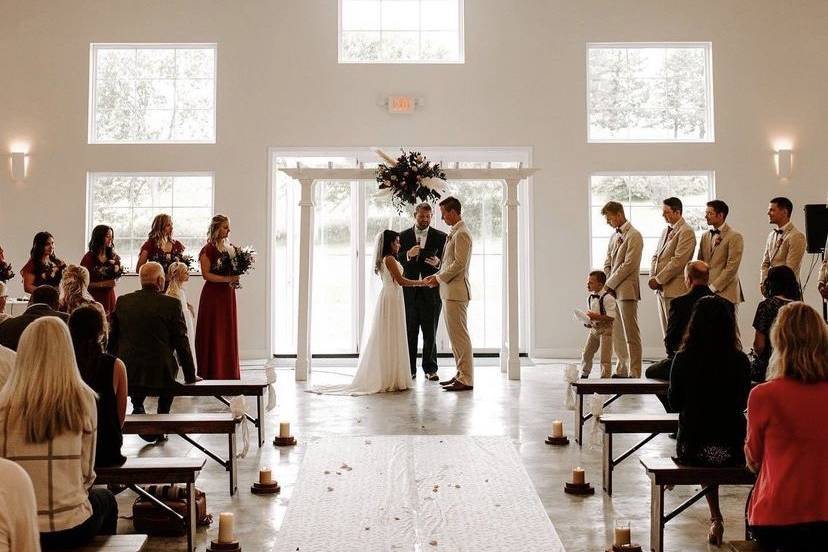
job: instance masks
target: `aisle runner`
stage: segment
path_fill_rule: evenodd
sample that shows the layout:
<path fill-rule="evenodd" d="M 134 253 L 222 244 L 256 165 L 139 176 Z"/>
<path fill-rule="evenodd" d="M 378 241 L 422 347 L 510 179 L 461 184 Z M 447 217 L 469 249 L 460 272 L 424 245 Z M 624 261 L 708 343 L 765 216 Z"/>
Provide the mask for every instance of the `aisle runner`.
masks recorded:
<path fill-rule="evenodd" d="M 506 437 L 430 436 L 375 436 L 371 437 L 331 437 L 309 444 L 284 522 L 277 536 L 275 549 L 281 552 L 358 551 L 529 551 L 558 552 L 564 549 L 514 448 Z"/>

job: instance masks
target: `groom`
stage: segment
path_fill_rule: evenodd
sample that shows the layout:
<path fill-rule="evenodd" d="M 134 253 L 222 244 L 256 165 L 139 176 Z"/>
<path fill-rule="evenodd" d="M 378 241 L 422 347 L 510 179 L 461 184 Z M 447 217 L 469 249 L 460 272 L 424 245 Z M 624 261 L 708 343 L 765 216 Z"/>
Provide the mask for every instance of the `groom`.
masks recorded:
<path fill-rule="evenodd" d="M 443 220 L 452 227 L 447 239 L 441 268 L 438 273 L 425 279 L 427 286 L 440 288 L 440 295 L 445 305 L 445 319 L 453 353 L 457 367 L 457 374 L 449 380 L 441 383 L 445 391 L 465 391 L 473 389 L 473 367 L 472 346 L 467 327 L 467 311 L 470 298 L 470 288 L 468 279 L 472 250 L 472 237 L 462 219 L 460 201 L 453 197 L 447 197 L 439 203 Z"/>
<path fill-rule="evenodd" d="M 436 335 L 442 305 L 439 290 L 425 287 L 404 287 L 407 335 L 411 375 L 416 378 L 416 360 L 420 328 L 423 334 L 423 343 L 422 366 L 427 380 L 438 381 Z M 447 237 L 444 232 L 430 227 L 432 216 L 432 206 L 425 202 L 416 206 L 414 213 L 415 225 L 400 233 L 400 246 L 399 260 L 403 267 L 404 275 L 407 279 L 416 280 L 432 276 L 438 271 Z"/>

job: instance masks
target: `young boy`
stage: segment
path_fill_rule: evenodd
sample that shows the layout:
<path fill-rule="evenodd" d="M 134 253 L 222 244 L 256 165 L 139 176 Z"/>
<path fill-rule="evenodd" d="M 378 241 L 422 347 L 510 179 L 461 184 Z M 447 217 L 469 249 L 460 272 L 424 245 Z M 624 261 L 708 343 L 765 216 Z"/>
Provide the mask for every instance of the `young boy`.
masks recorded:
<path fill-rule="evenodd" d="M 587 314 L 591 321 L 589 325 L 584 325 L 590 329 L 581 358 L 581 378 L 585 379 L 589 377 L 592 367 L 594 355 L 600 349 L 601 378 L 610 378 L 613 347 L 613 326 L 616 315 L 616 300 L 610 293 L 600 293 L 606 281 L 606 274 L 602 271 L 594 271 L 589 274 L 587 288 L 590 293 Z"/>

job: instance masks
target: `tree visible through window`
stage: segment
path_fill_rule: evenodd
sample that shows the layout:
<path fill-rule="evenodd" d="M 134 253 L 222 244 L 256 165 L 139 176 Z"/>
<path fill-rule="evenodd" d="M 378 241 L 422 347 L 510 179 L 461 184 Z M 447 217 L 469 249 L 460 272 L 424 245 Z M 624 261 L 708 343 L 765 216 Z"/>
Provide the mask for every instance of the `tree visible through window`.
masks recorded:
<path fill-rule="evenodd" d="M 216 53 L 215 45 L 114 45 L 92 44 L 90 135 L 90 143 L 215 142 L 215 99 Z"/>
<path fill-rule="evenodd" d="M 675 196 L 683 201 L 683 217 L 699 236 L 706 228 L 704 214 L 707 202 L 714 198 L 714 178 L 711 172 L 694 173 L 648 174 L 608 174 L 591 176 L 591 218 L 592 268 L 603 268 L 609 242 L 613 229 L 609 227 L 600 212 L 607 201 L 619 201 L 624 207 L 627 218 L 642 234 L 644 241 L 644 249 L 641 262 L 641 271 L 649 270 L 650 262 L 666 224 L 662 216 L 662 201 L 668 197 Z"/>
<path fill-rule="evenodd" d="M 454 63 L 463 61 L 463 26 L 462 22 L 463 0 L 340 0 L 340 16 L 339 59 L 340 63 Z"/>
<path fill-rule="evenodd" d="M 713 123 L 710 44 L 695 45 L 669 44 L 636 46 L 612 45 L 593 45 L 588 48 L 589 139 L 596 141 L 713 141 Z"/>

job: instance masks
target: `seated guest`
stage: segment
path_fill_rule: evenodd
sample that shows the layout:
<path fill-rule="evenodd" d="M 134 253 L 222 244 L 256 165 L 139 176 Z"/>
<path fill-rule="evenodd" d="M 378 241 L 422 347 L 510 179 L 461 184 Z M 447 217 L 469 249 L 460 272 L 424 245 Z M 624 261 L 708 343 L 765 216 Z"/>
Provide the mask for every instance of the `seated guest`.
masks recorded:
<path fill-rule="evenodd" d="M 765 381 L 765 376 L 772 351 L 768 337 L 774 321 L 780 308 L 794 301 L 800 301 L 802 297 L 801 290 L 794 271 L 786 266 L 777 266 L 769 269 L 767 277 L 762 286 L 763 295 L 767 298 L 758 305 L 753 323 L 755 331 L 752 354 L 751 375 L 753 381 L 761 382 Z"/>
<path fill-rule="evenodd" d="M 18 316 L 13 317 L 0 324 L 0 344 L 12 350 L 17 350 L 18 343 L 23 332 L 30 324 L 41 317 L 50 316 L 57 317 L 64 321 L 68 321 L 68 315 L 58 311 L 59 297 L 58 290 L 54 287 L 46 285 L 37 288 L 32 292 L 26 310 Z"/>
<path fill-rule="evenodd" d="M 5 313 L 5 309 L 7 301 L 7 287 L 5 282 L 0 281 L 0 324 L 12 316 L 9 314 Z"/>
<path fill-rule="evenodd" d="M 0 346 L 0 390 L 8 379 L 14 367 L 16 352 L 1 345 Z"/>
<path fill-rule="evenodd" d="M 186 383 L 197 381 L 183 314 L 179 300 L 162 294 L 165 284 L 164 272 L 160 264 L 151 261 L 142 265 L 140 270 L 141 290 L 119 296 L 112 317 L 112 327 L 108 348 L 110 353 L 123 360 L 126 366 L 130 388 L 129 393 L 133 406 L 133 414 L 145 414 L 144 401 L 148 394 L 159 395 L 158 413 L 169 413 L 174 395 L 169 392 L 175 385 L 180 362 Z M 156 440 L 151 436 L 142 436 L 147 440 Z"/>
<path fill-rule="evenodd" d="M 64 271 L 59 287 L 60 296 L 59 303 L 59 310 L 70 315 L 76 308 L 97 303 L 88 291 L 90 277 L 87 269 L 81 266 L 70 264 Z"/>
<path fill-rule="evenodd" d="M 95 466 L 115 466 L 122 465 L 126 459 L 121 453 L 121 446 L 123 442 L 122 429 L 125 418 L 127 397 L 127 382 L 126 369 L 123 362 L 115 357 L 104 352 L 103 347 L 106 323 L 104 313 L 96 307 L 87 305 L 74 309 L 68 321 L 78 368 L 85 383 L 97 393 L 98 432 Z"/>
<path fill-rule="evenodd" d="M 700 298 L 691 317 L 683 343 L 675 356 L 671 371 L 668 395 L 670 407 L 680 414 L 676 446 L 678 463 L 699 466 L 735 466 L 744 465 L 743 447 L 746 431 L 744 412 L 750 387 L 749 360 L 741 350 L 732 302 L 718 296 Z M 708 503 L 712 522 L 708 537 L 710 543 L 721 544 L 724 528 L 719 503 L 717 485 L 706 485 Z"/>
<path fill-rule="evenodd" d="M 77 369 L 68 328 L 59 318 L 49 316 L 35 321 L 23 332 L 12 376 L 0 392 L 0 439 L 3 457 L 12 458 L 28 472 L 35 489 L 41 545 L 45 549 L 80 547 L 98 534 L 115 534 L 117 521 L 117 504 L 112 493 L 105 489 L 92 488 L 95 478 L 93 467 L 96 443 L 97 416 L 94 391 L 84 383 Z"/>
<path fill-rule="evenodd" d="M 825 423 L 825 406 L 828 402 L 828 328 L 817 311 L 804 303 L 794 302 L 781 308 L 770 334 L 773 350 L 767 376 L 768 382 L 754 387 L 748 401 L 748 429 L 745 450 L 748 467 L 759 474 L 748 504 L 748 523 L 753 537 L 772 550 L 807 552 L 827 549 L 828 541 L 828 470 L 824 461 L 828 456 L 828 430 Z"/>
<path fill-rule="evenodd" d="M 32 482 L 25 470 L 14 462 L 0 458 L 0 509 L 0 552 L 40 552 L 40 549 L 36 501 Z"/>
<path fill-rule="evenodd" d="M 62 273 L 66 266 L 64 262 L 55 255 L 55 240 L 49 232 L 41 231 L 34 236 L 29 261 L 19 270 L 23 280 L 25 293 L 32 294 L 37 287 L 44 285 L 58 286 L 62 277 Z"/>

